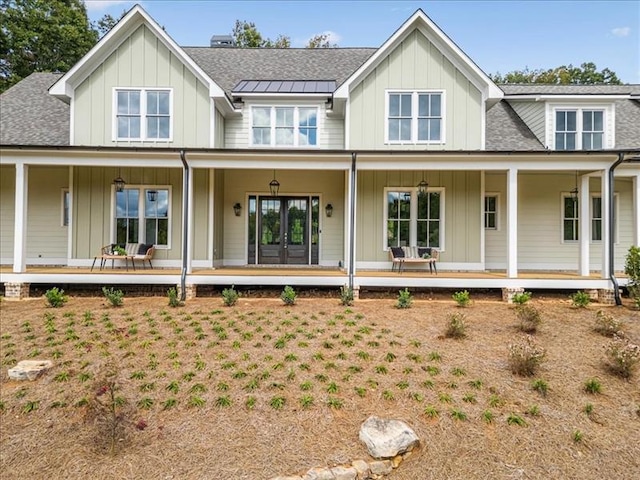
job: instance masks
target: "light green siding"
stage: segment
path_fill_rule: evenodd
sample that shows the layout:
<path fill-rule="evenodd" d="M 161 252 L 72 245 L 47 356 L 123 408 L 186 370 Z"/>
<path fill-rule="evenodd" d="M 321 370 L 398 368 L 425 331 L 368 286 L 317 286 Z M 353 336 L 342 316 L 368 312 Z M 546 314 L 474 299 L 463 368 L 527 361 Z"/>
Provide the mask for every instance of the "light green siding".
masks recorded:
<path fill-rule="evenodd" d="M 4 264 L 13 264 L 13 256 L 15 213 L 15 167 L 12 165 L 2 165 L 0 168 L 0 261 Z"/>
<path fill-rule="evenodd" d="M 462 149 L 471 150 L 483 148 L 483 129 L 484 108 L 481 92 L 419 31 L 415 30 L 395 49 L 360 83 L 354 87 L 350 93 L 349 148 L 358 149 L 432 149 L 453 150 Z M 444 123 L 445 143 L 434 145 L 390 145 L 384 143 L 386 123 L 386 93 L 388 89 L 397 90 L 444 90 L 445 106 Z"/>
<path fill-rule="evenodd" d="M 215 261 L 221 261 L 224 257 L 225 252 L 224 247 L 224 224 L 225 176 L 224 170 L 216 170 L 214 173 L 214 229 L 214 253 L 213 257 Z M 246 203 L 243 208 L 246 208 Z"/>
<path fill-rule="evenodd" d="M 577 271 L 579 264 L 579 242 L 564 242 L 562 236 L 562 194 L 570 192 L 575 186 L 575 173 L 520 173 L 518 179 L 518 270 L 560 270 Z M 624 258 L 633 241 L 633 194 L 631 178 L 617 178 L 614 187 L 617 217 L 616 227 L 615 266 L 616 270 L 623 270 Z M 506 175 L 501 173 L 492 173 L 485 176 L 485 188 L 487 192 L 496 192 L 500 194 L 500 230 L 487 230 L 485 239 L 487 268 L 506 268 L 506 238 L 507 234 L 506 211 Z M 602 243 L 598 241 L 594 242 L 590 240 L 590 268 L 597 271 L 601 270 L 602 252 Z M 600 196 L 601 190 L 599 178 L 590 178 L 590 195 Z"/>
<path fill-rule="evenodd" d="M 480 261 L 480 221 L 481 215 L 480 188 L 480 174 L 476 172 L 429 172 L 427 177 L 430 188 L 444 188 L 444 240 L 443 251 L 440 257 L 441 262 L 464 263 L 476 263 Z M 409 171 L 366 171 L 359 173 L 356 221 L 356 249 L 358 262 L 377 262 L 388 261 L 388 253 L 385 249 L 385 188 L 414 188 L 422 180 L 422 173 Z"/>
<path fill-rule="evenodd" d="M 141 26 L 129 37 L 75 89 L 73 107 L 73 144 L 78 145 L 104 145 L 176 147 L 210 147 L 210 100 L 207 86 L 203 85 L 184 65 L 181 60 L 170 52 L 147 27 Z M 119 87 L 142 88 L 147 87 L 172 89 L 173 95 L 172 127 L 174 132 L 172 141 L 139 142 L 115 141 L 114 122 L 114 89 Z"/>
<path fill-rule="evenodd" d="M 209 197 L 209 172 L 205 169 L 193 169 L 193 203 L 191 211 L 193 212 L 192 218 L 194 230 L 194 241 L 193 256 L 194 260 L 205 260 L 209 259 L 209 252 L 212 251 L 209 238 L 209 229 L 208 225 L 211 220 L 211 215 Z"/>
<path fill-rule="evenodd" d="M 344 172 L 338 171 L 277 171 L 277 178 L 281 185 L 280 196 L 297 195 L 306 196 L 319 195 L 321 204 L 320 227 L 322 232 L 320 238 L 320 262 L 336 264 L 343 259 L 344 243 Z M 223 244 L 225 261 L 237 262 L 246 261 L 247 253 L 247 198 L 249 194 L 269 195 L 268 186 L 273 177 L 271 171 L 225 170 L 224 175 L 224 209 L 221 213 L 224 224 L 224 237 Z M 231 206 L 238 201 L 243 207 L 242 216 L 236 217 Z M 330 202 L 334 208 L 332 217 L 328 219 L 324 213 L 324 206 Z"/>
<path fill-rule="evenodd" d="M 215 109 L 215 140 L 214 148 L 225 148 L 225 118 L 218 109 Z"/>
<path fill-rule="evenodd" d="M 103 245 L 111 243 L 115 222 L 113 215 L 114 201 L 113 179 L 119 174 L 126 179 L 128 188 L 144 185 L 157 186 L 171 186 L 170 227 L 170 249 L 157 248 L 153 259 L 170 259 L 175 260 L 181 258 L 182 222 L 182 169 L 155 168 L 151 169 L 127 168 L 77 167 L 74 169 L 73 204 L 74 213 L 73 232 L 73 258 L 83 259 L 95 256 Z M 203 217 L 201 213 L 197 213 L 197 218 Z"/>

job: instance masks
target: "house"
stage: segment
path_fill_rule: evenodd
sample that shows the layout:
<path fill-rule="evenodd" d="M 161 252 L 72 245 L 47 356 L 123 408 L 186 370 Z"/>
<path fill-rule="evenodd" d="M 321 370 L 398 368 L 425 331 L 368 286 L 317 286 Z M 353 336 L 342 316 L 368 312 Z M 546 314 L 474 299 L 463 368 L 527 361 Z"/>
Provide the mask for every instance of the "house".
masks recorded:
<path fill-rule="evenodd" d="M 30 284 L 138 284 L 179 285 L 184 293 L 201 285 L 302 285 L 366 287 L 501 288 L 506 292 L 538 288 L 597 290 L 605 297 L 617 297 L 627 249 L 640 241 L 640 85 L 497 85 L 419 9 L 380 48 L 282 49 L 239 49 L 218 41 L 211 47 L 181 47 L 139 6 L 135 7 L 67 74 L 35 73 L 1 95 L 0 180 L 0 276 L 7 296 L 27 295 Z M 102 246 L 112 244 L 154 244 L 153 269 L 128 272 L 123 268 L 90 269 Z M 423 270 L 391 272 L 389 247 L 419 246 L 439 249 L 438 276 Z"/>

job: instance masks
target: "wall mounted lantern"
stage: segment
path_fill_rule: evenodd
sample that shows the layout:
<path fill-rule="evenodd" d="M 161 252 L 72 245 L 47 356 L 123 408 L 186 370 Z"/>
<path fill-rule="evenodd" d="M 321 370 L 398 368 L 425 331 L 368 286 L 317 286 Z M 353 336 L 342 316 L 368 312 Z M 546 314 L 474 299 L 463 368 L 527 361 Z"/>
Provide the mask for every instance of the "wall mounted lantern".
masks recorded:
<path fill-rule="evenodd" d="M 242 205 L 238 202 L 236 202 L 233 206 L 234 213 L 236 217 L 239 217 L 241 214 Z"/>
<path fill-rule="evenodd" d="M 325 212 L 327 217 L 332 217 L 333 211 L 333 207 L 331 203 L 327 204 L 325 208 Z"/>

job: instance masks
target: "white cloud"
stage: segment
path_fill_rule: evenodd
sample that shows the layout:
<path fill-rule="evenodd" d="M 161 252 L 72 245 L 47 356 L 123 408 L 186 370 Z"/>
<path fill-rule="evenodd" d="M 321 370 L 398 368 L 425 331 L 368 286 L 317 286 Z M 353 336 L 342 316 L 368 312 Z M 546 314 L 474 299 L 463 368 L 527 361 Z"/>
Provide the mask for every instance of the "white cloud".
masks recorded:
<path fill-rule="evenodd" d="M 619 37 L 626 37 L 630 35 L 631 29 L 630 27 L 619 27 L 611 29 L 611 32 L 614 36 Z"/>

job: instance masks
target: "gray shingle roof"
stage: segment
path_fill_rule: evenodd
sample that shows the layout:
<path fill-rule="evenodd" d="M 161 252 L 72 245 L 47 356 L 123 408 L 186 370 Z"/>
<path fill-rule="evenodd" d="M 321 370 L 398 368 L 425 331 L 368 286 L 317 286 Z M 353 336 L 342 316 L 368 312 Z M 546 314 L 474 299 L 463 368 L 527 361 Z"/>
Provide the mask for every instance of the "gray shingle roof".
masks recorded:
<path fill-rule="evenodd" d="M 622 85 L 556 85 L 534 84 L 502 84 L 498 86 L 504 91 L 506 95 L 532 95 L 536 94 L 559 95 L 570 95 L 574 94 L 593 95 L 604 95 L 627 94 L 637 95 L 640 94 L 640 85 L 636 84 Z"/>
<path fill-rule="evenodd" d="M 184 51 L 231 97 L 231 92 L 235 86 L 243 80 L 333 80 L 339 86 L 378 49 L 372 48 L 275 49 L 271 48 L 231 48 L 183 47 Z"/>
<path fill-rule="evenodd" d="M 640 102 L 627 100 L 619 100 L 615 102 L 615 140 L 616 148 L 622 149 L 627 148 L 640 148 Z"/>
<path fill-rule="evenodd" d="M 66 103 L 48 94 L 48 90 L 63 74 L 45 73 L 33 73 L 0 95 L 0 144 L 7 145 L 41 145 L 62 146 L 69 145 L 70 126 L 69 107 Z"/>
<path fill-rule="evenodd" d="M 486 119 L 486 149 L 490 151 L 503 151 L 544 150 L 544 147 L 523 121 L 506 101 L 501 101 L 495 105 L 487 112 Z"/>

